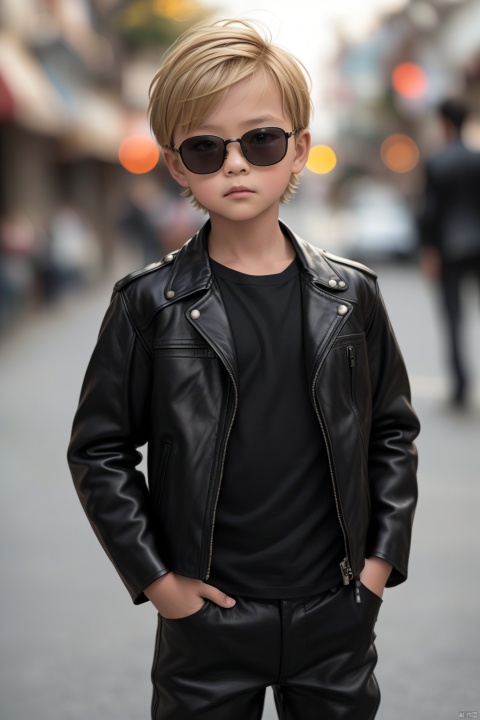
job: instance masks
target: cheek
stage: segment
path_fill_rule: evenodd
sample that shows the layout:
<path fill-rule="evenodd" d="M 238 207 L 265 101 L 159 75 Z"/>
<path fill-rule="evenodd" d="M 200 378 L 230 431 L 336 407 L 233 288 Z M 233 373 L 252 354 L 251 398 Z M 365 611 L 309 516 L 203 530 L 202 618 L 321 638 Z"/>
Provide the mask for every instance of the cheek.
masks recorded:
<path fill-rule="evenodd" d="M 188 178 L 188 182 L 190 189 L 195 197 L 200 200 L 201 198 L 209 196 L 214 188 L 213 184 L 211 181 L 211 177 L 198 175 L 198 176 Z"/>
<path fill-rule="evenodd" d="M 203 206 L 209 208 L 223 192 L 221 184 L 217 180 L 215 175 L 200 175 L 193 178 L 189 178 L 188 186 L 196 200 Z"/>
<path fill-rule="evenodd" d="M 271 172 L 264 178 L 265 188 L 266 191 L 274 195 L 282 195 L 286 188 L 290 180 L 291 172 L 290 166 L 280 166 L 276 167 L 275 172 Z"/>

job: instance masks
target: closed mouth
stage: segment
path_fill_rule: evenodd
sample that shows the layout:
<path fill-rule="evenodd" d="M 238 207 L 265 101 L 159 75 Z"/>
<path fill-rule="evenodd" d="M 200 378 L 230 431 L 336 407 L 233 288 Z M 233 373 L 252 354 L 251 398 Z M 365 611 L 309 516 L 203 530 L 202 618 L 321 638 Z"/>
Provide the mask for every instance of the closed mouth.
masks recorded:
<path fill-rule="evenodd" d="M 229 190 L 225 193 L 225 197 L 231 194 L 246 192 L 247 193 L 253 193 L 253 191 L 252 190 L 248 188 L 243 186 L 238 186 L 240 187 L 234 187 Z"/>

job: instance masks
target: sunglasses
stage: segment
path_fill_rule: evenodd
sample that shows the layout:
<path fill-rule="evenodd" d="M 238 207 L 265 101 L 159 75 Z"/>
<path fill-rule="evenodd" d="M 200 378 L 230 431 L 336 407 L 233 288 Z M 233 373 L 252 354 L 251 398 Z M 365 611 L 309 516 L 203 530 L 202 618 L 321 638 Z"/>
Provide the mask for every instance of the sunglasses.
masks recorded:
<path fill-rule="evenodd" d="M 227 145 L 236 142 L 240 143 L 241 150 L 244 156 L 249 163 L 256 166 L 271 166 L 280 162 L 286 155 L 288 144 L 288 139 L 298 133 L 299 129 L 289 132 L 276 127 L 263 127 L 248 131 L 242 137 L 225 140 L 213 135 L 200 135 L 185 139 L 178 148 L 171 144 L 170 149 L 178 152 L 186 168 L 196 174 L 209 174 L 217 172 L 223 165 L 228 154 Z"/>

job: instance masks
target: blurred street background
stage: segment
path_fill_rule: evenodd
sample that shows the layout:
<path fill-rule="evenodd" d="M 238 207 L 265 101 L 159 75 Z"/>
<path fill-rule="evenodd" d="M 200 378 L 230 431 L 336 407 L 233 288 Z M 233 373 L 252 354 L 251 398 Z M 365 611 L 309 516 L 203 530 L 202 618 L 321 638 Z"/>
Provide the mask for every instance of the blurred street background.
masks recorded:
<path fill-rule="evenodd" d="M 150 675 L 156 619 L 151 607 L 134 608 L 90 529 L 71 484 L 65 454 L 82 378 L 115 280 L 179 247 L 205 219 L 190 208 L 166 173 L 145 119 L 148 87 L 166 47 L 193 22 L 206 17 L 245 16 L 263 21 L 275 40 L 303 59 L 312 78 L 315 118 L 312 126 L 314 146 L 296 200 L 281 210 L 281 217 L 306 239 L 337 254 L 365 262 L 379 273 L 382 290 L 411 376 L 414 403 L 424 428 L 420 437 L 420 491 L 409 582 L 386 592 L 377 627 L 378 676 L 383 698 L 378 720 L 449 720 L 480 711 L 479 516 L 480 374 L 480 288 L 467 280 L 462 290 L 465 307 L 463 339 L 471 378 L 466 406 L 453 407 L 439 286 L 422 275 L 419 222 L 424 201 L 425 163 L 445 142 L 435 109 L 444 98 L 454 96 L 472 109 L 462 132 L 463 143 L 475 153 L 480 152 L 480 0 L 261 1 L 165 0 L 0 0 L 0 579 L 0 720 L 145 720 L 149 717 Z M 276 717 L 268 694 L 264 720 Z"/>

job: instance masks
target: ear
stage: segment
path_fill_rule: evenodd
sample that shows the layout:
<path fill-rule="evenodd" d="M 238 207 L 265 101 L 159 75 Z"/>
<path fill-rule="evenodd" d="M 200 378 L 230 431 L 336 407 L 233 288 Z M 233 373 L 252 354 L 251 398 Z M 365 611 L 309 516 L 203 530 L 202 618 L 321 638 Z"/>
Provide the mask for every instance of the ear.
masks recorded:
<path fill-rule="evenodd" d="M 178 153 L 169 148 L 161 148 L 165 163 L 172 177 L 181 187 L 188 188 L 189 186 L 189 182 L 185 173 L 185 169 Z"/>
<path fill-rule="evenodd" d="M 311 143 L 311 132 L 307 129 L 300 132 L 299 137 L 295 138 L 295 155 L 292 167 L 292 173 L 297 174 L 302 171 L 308 159 Z"/>

